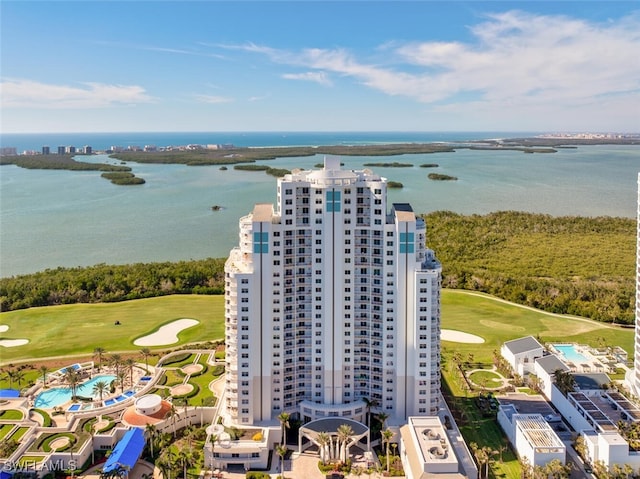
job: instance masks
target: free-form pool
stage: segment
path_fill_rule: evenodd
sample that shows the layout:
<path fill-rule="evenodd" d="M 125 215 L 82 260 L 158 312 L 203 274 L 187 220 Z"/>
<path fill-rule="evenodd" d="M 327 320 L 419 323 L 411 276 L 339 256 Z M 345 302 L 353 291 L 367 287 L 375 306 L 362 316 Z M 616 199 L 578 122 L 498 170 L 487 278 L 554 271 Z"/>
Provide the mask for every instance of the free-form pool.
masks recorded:
<path fill-rule="evenodd" d="M 34 404 L 36 408 L 52 408 L 70 401 L 72 395 L 71 388 L 65 387 L 57 387 L 41 392 L 36 398 Z M 117 378 L 112 375 L 100 375 L 102 376 L 97 376 L 79 385 L 76 389 L 76 394 L 85 397 L 93 397 L 93 386 L 99 381 L 105 381 L 109 383 Z"/>
<path fill-rule="evenodd" d="M 591 361 L 588 358 L 578 352 L 577 351 L 575 345 L 571 344 L 554 344 L 553 347 L 557 350 L 564 356 L 566 360 L 571 362 L 577 364 L 589 363 Z"/>

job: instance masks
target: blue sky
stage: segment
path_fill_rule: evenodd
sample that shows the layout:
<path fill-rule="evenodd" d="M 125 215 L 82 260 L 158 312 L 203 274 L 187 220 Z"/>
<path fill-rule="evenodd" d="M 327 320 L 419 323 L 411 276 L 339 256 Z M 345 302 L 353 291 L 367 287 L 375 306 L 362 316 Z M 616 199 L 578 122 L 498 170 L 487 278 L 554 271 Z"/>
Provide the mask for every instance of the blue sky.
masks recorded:
<path fill-rule="evenodd" d="M 0 127 L 3 132 L 237 131 L 640 131 L 640 1 L 515 2 L 354 1 L 336 2 L 306 1 L 289 2 L 155 1 L 33 1 L 3 0 L 0 4 Z"/>

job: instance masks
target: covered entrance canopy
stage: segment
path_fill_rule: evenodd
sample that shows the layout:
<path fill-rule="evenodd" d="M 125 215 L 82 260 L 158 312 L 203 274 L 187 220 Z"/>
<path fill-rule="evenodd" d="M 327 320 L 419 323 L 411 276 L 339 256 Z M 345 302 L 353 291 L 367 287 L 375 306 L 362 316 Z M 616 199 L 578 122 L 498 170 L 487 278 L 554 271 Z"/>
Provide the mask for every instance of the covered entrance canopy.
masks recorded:
<path fill-rule="evenodd" d="M 369 428 L 360 422 L 350 419 L 338 417 L 328 417 L 312 421 L 300 427 L 299 432 L 299 445 L 298 452 L 302 452 L 302 438 L 305 437 L 318 446 L 322 460 L 335 459 L 345 462 L 348 456 L 350 447 L 361 439 L 366 436 L 367 442 L 367 446 L 366 450 L 370 451 L 370 443 Z"/>

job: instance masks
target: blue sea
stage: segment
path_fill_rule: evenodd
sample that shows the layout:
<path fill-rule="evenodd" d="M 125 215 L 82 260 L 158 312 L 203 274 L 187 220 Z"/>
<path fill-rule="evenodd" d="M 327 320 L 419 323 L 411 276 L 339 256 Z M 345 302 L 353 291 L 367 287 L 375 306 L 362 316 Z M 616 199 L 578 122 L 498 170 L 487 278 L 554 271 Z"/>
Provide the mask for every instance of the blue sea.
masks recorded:
<path fill-rule="evenodd" d="M 156 165 L 131 163 L 132 171 L 147 182 L 140 186 L 117 186 L 100 177 L 100 172 L 85 171 L 26 170 L 12 165 L 0 166 L 0 276 L 5 277 L 61 266 L 84 266 L 101 263 L 115 264 L 225 257 L 238 242 L 238 219 L 251 211 L 255 203 L 276 202 L 276 179 L 262 172 L 222 170 L 217 166 Z M 389 191 L 389 202 L 410 202 L 417 213 L 445 210 L 466 214 L 483 214 L 504 209 L 561 215 L 636 217 L 638 174 L 640 170 L 640 147 L 603 145 L 561 149 L 551 154 L 525 154 L 515 151 L 487 151 L 460 149 L 453 153 L 444 153 L 387 157 L 343 157 L 344 168 L 361 169 L 366 162 L 401 162 L 414 164 L 411 168 L 372 168 L 390 180 L 403 182 L 405 188 Z M 45 135 L 2 135 L 2 144 L 24 150 L 39 150 L 46 144 L 55 151 L 59 145 L 92 146 L 96 151 L 116 146 L 207 144 L 233 144 L 237 146 L 270 146 L 344 144 L 368 144 L 398 142 L 460 142 L 479 139 L 532 136 L 536 133 L 483 132 L 441 133 L 137 133 Z M 312 168 L 323 159 L 321 155 L 309 157 L 279 158 L 264 162 L 276 168 Z M 458 177 L 458 181 L 438 182 L 426 179 L 431 171 Z M 120 163 L 104 155 L 95 155 L 81 160 Z M 427 170 L 418 166 L 425 163 L 437 163 L 440 167 Z M 212 211 L 213 204 L 222 206 L 221 211 Z"/>
<path fill-rule="evenodd" d="M 133 133 L 73 133 L 55 134 L 51 133 L 37 134 L 0 134 L 0 147 L 16 147 L 19 153 L 26 150 L 41 151 L 43 146 L 49 146 L 52 153 L 56 151 L 58 146 L 71 146 L 82 147 L 86 145 L 92 146 L 93 150 L 105 150 L 115 146 L 126 147 L 153 145 L 158 147 L 194 144 L 202 145 L 213 144 L 232 144 L 239 147 L 313 146 L 328 145 L 351 145 L 410 142 L 414 143 L 437 142 L 463 142 L 469 140 L 500 138 L 529 137 L 539 134 L 530 132 L 145 132 Z"/>

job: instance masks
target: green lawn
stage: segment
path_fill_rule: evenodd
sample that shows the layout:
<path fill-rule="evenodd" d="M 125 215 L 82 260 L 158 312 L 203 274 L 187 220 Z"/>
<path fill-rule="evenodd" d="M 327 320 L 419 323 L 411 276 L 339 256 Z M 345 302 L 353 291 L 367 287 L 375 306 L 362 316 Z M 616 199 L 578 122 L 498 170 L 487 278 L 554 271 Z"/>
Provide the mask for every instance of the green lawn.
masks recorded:
<path fill-rule="evenodd" d="M 110 351 L 140 351 L 132 342 L 137 338 L 155 331 L 160 326 L 176 319 L 193 318 L 201 321 L 198 325 L 181 333 L 178 345 L 222 338 L 224 330 L 224 296 L 175 295 L 117 303 L 34 308 L 0 314 L 0 324 L 6 324 L 11 329 L 1 337 L 8 339 L 26 337 L 31 343 L 21 347 L 0 349 L 3 363 L 56 356 L 90 355 L 97 346 Z M 464 361 L 472 353 L 474 362 L 491 364 L 493 354 L 506 341 L 528 335 L 538 336 L 544 342 L 556 341 L 586 343 L 595 346 L 602 344 L 622 346 L 631 356 L 633 352 L 634 331 L 578 318 L 556 316 L 500 301 L 490 296 L 458 290 L 444 290 L 442 294 L 442 328 L 462 331 L 480 336 L 486 341 L 480 345 L 442 341 L 443 387 L 468 414 L 460 428 L 467 440 L 499 449 L 503 442 L 501 431 L 493 419 L 478 416 L 472 401 L 461 391 L 457 382 L 451 375 L 447 363 L 453 352 L 460 352 Z M 497 462 L 494 467 L 495 477 L 518 477 L 519 467 L 511 452 L 505 451 L 503 464 Z M 206 387 L 213 376 L 208 372 L 191 380 L 200 386 L 200 393 L 188 401 L 192 404 L 199 404 L 203 398 L 212 396 Z M 0 438 L 5 437 L 13 426 L 0 426 Z M 153 348 L 157 352 L 169 347 Z M 117 320 L 121 322 L 119 326 L 112 324 Z"/>
<path fill-rule="evenodd" d="M 135 339 L 152 332 L 162 325 L 178 319 L 189 318 L 199 320 L 199 324 L 180 333 L 179 343 L 168 346 L 149 348 L 153 350 L 165 349 L 187 343 L 219 339 L 224 335 L 224 296 L 186 295 L 168 296 L 115 303 L 83 304 L 36 308 L 0 313 L 0 324 L 9 325 L 9 330 L 1 335 L 3 339 L 29 338 L 29 344 L 12 348 L 0 347 L 0 355 L 3 364 L 21 360 L 32 360 L 57 356 L 90 355 L 96 347 L 101 347 L 110 352 L 119 351 L 138 351 L 142 348 L 133 344 Z M 115 321 L 120 321 L 121 325 L 114 325 Z"/>
<path fill-rule="evenodd" d="M 496 373 L 489 371 L 485 370 L 483 371 L 476 371 L 470 374 L 469 379 L 474 383 L 478 385 L 484 385 L 487 387 L 498 387 L 502 385 L 502 377 Z"/>
<path fill-rule="evenodd" d="M 442 328 L 461 331 L 478 335 L 486 341 L 482 344 L 467 344 L 442 341 L 443 351 L 459 351 L 465 361 L 469 353 L 473 354 L 475 362 L 491 363 L 494 349 L 499 351 L 502 344 L 506 341 L 529 335 L 538 336 L 541 341 L 546 342 L 559 341 L 585 343 L 596 347 L 601 337 L 608 346 L 619 345 L 632 356 L 633 352 L 634 330 L 630 328 L 622 328 L 599 322 L 564 316 L 556 316 L 536 310 L 529 309 L 500 301 L 490 296 L 479 293 L 472 293 L 459 290 L 443 290 L 442 299 Z"/>
<path fill-rule="evenodd" d="M 5 436 L 7 436 L 11 431 L 14 427 L 14 424 L 1 424 L 0 427 L 0 440 L 4 440 Z"/>
<path fill-rule="evenodd" d="M 29 427 L 23 427 L 25 426 L 21 427 L 18 427 L 11 435 L 6 438 L 8 440 L 12 439 L 16 441 L 17 442 L 21 441 L 20 440 L 29 429 Z"/>
<path fill-rule="evenodd" d="M 8 409 L 0 412 L 0 420 L 5 421 L 18 421 L 23 419 L 24 415 L 22 411 L 14 409 Z"/>

